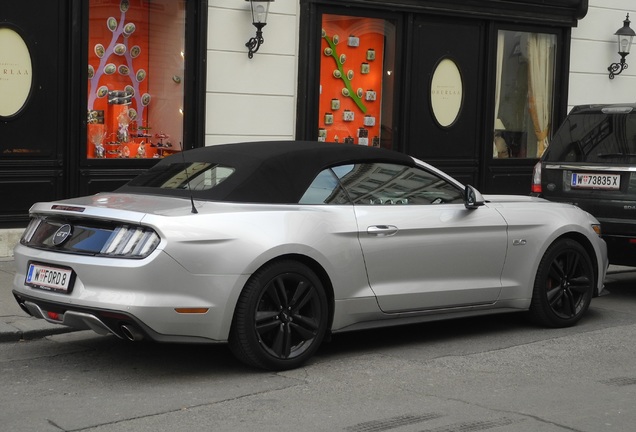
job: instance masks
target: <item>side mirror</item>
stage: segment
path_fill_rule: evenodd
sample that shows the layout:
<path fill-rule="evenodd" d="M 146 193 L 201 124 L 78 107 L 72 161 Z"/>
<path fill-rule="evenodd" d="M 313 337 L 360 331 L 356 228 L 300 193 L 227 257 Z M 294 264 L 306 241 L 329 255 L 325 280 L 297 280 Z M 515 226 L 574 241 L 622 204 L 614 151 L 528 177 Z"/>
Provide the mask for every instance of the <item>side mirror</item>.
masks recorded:
<path fill-rule="evenodd" d="M 477 189 L 470 185 L 466 185 L 464 193 L 464 204 L 467 209 L 475 209 L 485 204 L 485 199 Z"/>

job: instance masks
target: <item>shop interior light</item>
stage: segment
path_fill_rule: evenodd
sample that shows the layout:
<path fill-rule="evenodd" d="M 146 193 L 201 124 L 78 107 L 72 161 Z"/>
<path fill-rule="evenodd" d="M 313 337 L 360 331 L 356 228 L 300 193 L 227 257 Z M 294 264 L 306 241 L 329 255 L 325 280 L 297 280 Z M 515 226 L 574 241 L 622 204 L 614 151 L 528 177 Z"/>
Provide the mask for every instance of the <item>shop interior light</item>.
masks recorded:
<path fill-rule="evenodd" d="M 615 34 L 617 36 L 618 46 L 618 54 L 621 56 L 620 63 L 612 63 L 608 68 L 609 74 L 609 78 L 613 79 L 615 75 L 619 74 L 629 66 L 625 61 L 625 57 L 629 54 L 634 36 L 636 36 L 636 32 L 630 28 L 629 14 L 627 14 L 623 27 L 617 30 Z"/>
<path fill-rule="evenodd" d="M 266 23 L 269 10 L 269 4 L 275 0 L 244 0 L 250 2 L 252 20 L 252 24 L 256 27 L 256 33 L 255 37 L 250 38 L 248 42 L 244 45 L 249 48 L 248 57 L 251 59 L 256 52 L 257 52 L 264 41 L 262 30 Z"/>

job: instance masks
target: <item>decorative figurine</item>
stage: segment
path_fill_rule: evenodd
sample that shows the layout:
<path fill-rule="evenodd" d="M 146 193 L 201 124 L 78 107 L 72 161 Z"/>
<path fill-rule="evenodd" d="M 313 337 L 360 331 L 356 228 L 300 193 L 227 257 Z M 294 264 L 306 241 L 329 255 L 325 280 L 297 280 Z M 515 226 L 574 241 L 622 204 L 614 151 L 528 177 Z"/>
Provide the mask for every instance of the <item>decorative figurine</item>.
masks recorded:
<path fill-rule="evenodd" d="M 139 145 L 137 151 L 137 158 L 146 158 L 146 152 L 145 145 L 145 141 L 142 140 Z"/>
<path fill-rule="evenodd" d="M 106 134 L 105 130 L 102 128 L 94 131 L 91 135 L 91 141 L 95 148 L 95 158 L 105 158 L 105 151 L 104 147 L 102 143 L 104 138 L 105 138 Z"/>
<path fill-rule="evenodd" d="M 130 119 L 128 115 L 128 110 L 126 109 L 119 114 L 118 119 L 118 126 L 117 137 L 118 141 L 124 143 L 128 143 L 130 140 L 128 128 L 129 127 Z"/>

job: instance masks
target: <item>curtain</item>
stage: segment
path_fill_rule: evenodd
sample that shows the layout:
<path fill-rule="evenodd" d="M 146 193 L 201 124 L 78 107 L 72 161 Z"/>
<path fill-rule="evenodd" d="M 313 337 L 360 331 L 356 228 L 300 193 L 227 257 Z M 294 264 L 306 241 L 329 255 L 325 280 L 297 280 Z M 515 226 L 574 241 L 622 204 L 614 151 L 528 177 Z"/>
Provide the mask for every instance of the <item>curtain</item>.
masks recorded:
<path fill-rule="evenodd" d="M 528 95 L 529 111 L 532 119 L 537 140 L 537 145 L 536 156 L 540 158 L 549 144 L 548 137 L 550 130 L 550 123 L 552 103 L 553 87 L 554 57 L 554 36 L 545 34 L 528 34 Z"/>
<path fill-rule="evenodd" d="M 502 80 L 503 61 L 504 53 L 504 33 L 501 31 L 499 31 L 497 41 L 496 75 L 495 98 L 495 110 L 494 115 L 495 124 L 492 129 L 495 130 L 497 123 L 497 119 L 499 119 L 499 110 L 501 90 Z M 496 147 L 493 142 L 493 157 L 497 157 L 498 153 Z"/>

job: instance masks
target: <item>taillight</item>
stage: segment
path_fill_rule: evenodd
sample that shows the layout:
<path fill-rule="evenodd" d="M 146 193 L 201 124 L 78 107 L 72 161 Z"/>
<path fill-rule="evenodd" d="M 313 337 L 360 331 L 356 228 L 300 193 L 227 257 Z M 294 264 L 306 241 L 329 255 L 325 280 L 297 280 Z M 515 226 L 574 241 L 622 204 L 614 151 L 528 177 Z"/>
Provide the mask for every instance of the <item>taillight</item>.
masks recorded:
<path fill-rule="evenodd" d="M 115 222 L 75 218 L 58 218 L 54 216 L 46 216 L 34 214 L 22 236 L 20 241 L 23 245 L 34 248 L 54 251 L 58 253 L 72 253 L 120 258 L 142 259 L 150 255 L 158 246 L 161 240 L 158 234 L 151 228 L 138 225 L 131 225 Z M 62 241 L 53 242 L 63 227 L 70 228 Z"/>
<path fill-rule="evenodd" d="M 136 226 L 118 226 L 112 233 L 109 239 L 100 251 L 100 255 L 105 256 L 124 258 L 145 258 L 153 252 L 160 243 L 160 239 L 156 232 L 148 228 Z"/>
<path fill-rule="evenodd" d="M 32 238 L 37 229 L 43 220 L 37 216 L 35 216 L 31 218 L 29 223 L 22 236 L 21 241 L 22 244 L 28 243 Z"/>
<path fill-rule="evenodd" d="M 531 192 L 534 193 L 540 194 L 542 192 L 541 179 L 541 163 L 540 161 L 534 165 L 533 174 L 531 189 Z"/>

